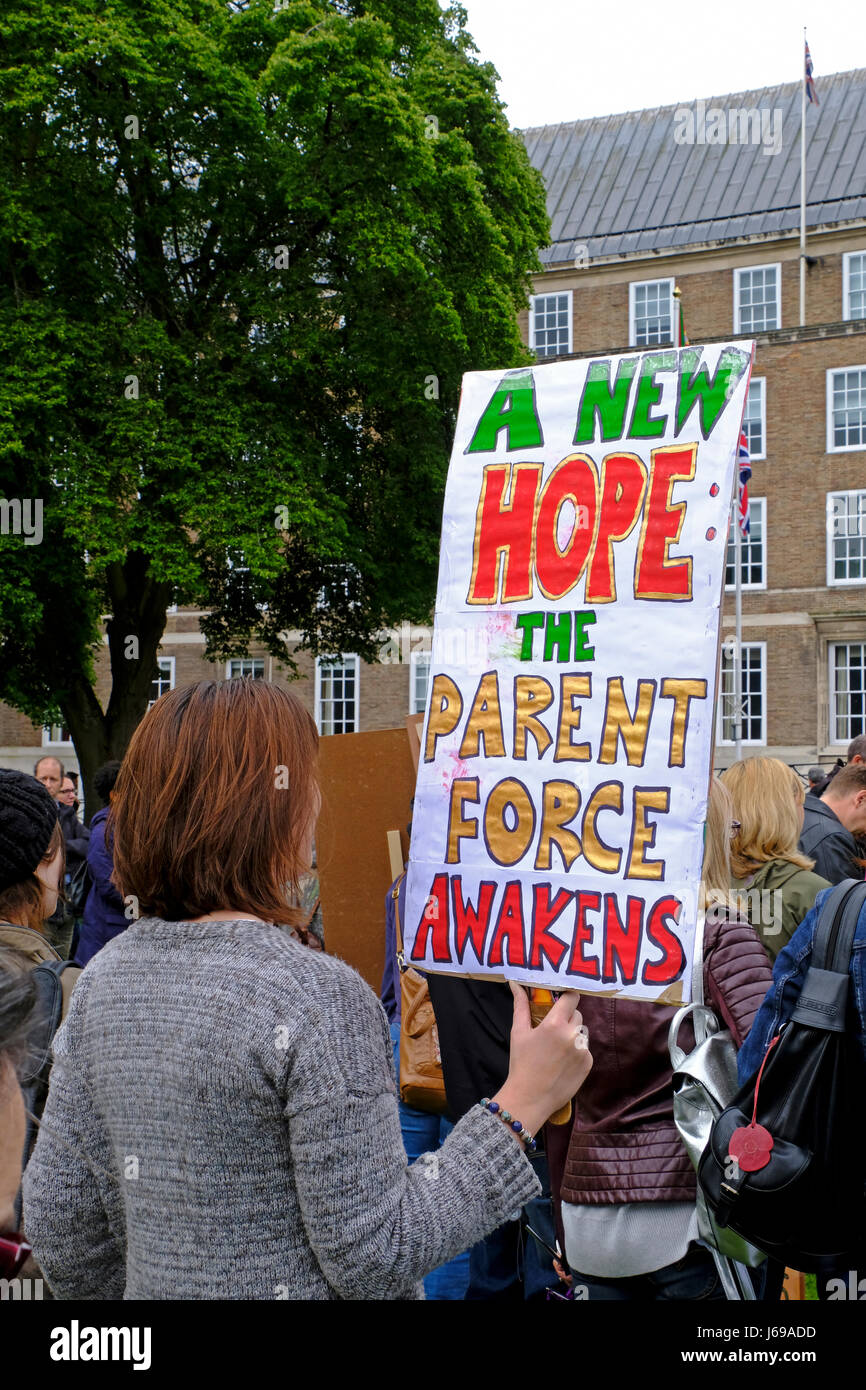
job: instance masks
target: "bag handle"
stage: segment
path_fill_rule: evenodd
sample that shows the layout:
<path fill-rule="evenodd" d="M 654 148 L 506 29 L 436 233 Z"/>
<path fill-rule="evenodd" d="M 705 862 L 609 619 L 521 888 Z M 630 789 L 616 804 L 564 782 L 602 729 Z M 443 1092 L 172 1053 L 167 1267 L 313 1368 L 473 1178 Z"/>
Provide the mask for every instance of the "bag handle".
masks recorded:
<path fill-rule="evenodd" d="M 402 975 L 409 967 L 406 963 L 403 948 L 403 938 L 399 904 L 399 897 L 400 889 L 406 877 L 405 869 L 394 882 L 391 892 L 395 917 L 396 957 L 398 968 Z"/>
<path fill-rule="evenodd" d="M 700 1002 L 693 1002 L 677 1010 L 671 1021 L 668 1036 L 668 1047 L 673 1071 L 677 1071 L 689 1054 L 678 1045 L 678 1034 L 681 1026 L 686 1019 L 691 1016 L 697 1045 L 705 1041 L 707 1037 L 720 1031 L 719 1021 L 712 1009 Z"/>

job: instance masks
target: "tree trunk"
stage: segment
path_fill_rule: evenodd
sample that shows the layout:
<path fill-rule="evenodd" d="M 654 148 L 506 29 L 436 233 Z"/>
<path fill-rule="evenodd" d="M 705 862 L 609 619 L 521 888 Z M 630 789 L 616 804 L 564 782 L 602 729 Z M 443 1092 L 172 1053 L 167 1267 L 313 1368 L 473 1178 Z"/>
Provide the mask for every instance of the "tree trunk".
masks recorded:
<path fill-rule="evenodd" d="M 171 585 L 156 582 L 149 576 L 149 557 L 133 550 L 122 564 L 110 566 L 107 576 L 113 612 L 106 625 L 113 687 L 105 712 L 83 670 L 59 701 L 80 764 L 86 824 L 104 803 L 94 787 L 93 777 L 101 765 L 112 759 L 122 760 L 134 731 L 146 711 L 152 695 L 152 682 L 158 671 L 156 655 L 165 626 L 166 609 L 171 597 Z"/>

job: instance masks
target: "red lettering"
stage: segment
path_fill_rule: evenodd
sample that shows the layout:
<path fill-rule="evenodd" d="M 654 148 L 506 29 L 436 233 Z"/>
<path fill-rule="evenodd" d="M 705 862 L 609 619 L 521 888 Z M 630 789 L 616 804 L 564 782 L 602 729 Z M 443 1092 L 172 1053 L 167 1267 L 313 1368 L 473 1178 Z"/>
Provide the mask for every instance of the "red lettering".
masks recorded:
<path fill-rule="evenodd" d="M 658 900 L 651 910 L 647 922 L 646 933 L 649 940 L 662 951 L 662 958 L 654 963 L 648 963 L 644 966 L 641 979 L 644 984 L 668 985 L 681 976 L 685 961 L 681 942 L 666 925 L 664 919 L 668 917 L 675 917 L 681 908 L 681 901 L 671 895 Z"/>
<path fill-rule="evenodd" d="M 550 899 L 550 887 L 546 884 L 535 884 L 533 891 L 533 911 L 531 929 L 530 960 L 530 968 L 543 968 L 542 955 L 557 970 L 567 949 L 565 943 L 550 933 L 547 929 L 561 914 L 574 895 L 565 889 L 559 889 L 552 903 Z"/>
<path fill-rule="evenodd" d="M 594 465 L 586 455 L 577 454 L 564 459 L 551 473 L 541 492 L 536 533 L 536 573 L 543 592 L 548 599 L 560 599 L 576 585 L 587 563 L 594 533 L 597 509 L 598 481 Z M 558 544 L 558 524 L 562 506 L 570 500 L 575 510 L 573 529 L 565 549 L 561 551 Z"/>
<path fill-rule="evenodd" d="M 594 553 L 589 569 L 585 597 L 587 604 L 611 601 L 616 598 L 616 591 L 612 551 L 612 543 L 626 538 L 635 526 L 640 511 L 646 485 L 646 473 L 643 463 L 635 454 L 614 454 L 607 455 L 603 464 L 599 521 Z"/>
<path fill-rule="evenodd" d="M 532 567 L 534 540 L 535 503 L 542 471 L 541 465 L 527 464 L 485 466 L 476 522 L 472 574 L 467 603 L 514 602 L 531 599 L 533 592 Z M 501 601 L 499 595 L 500 558 L 504 555 Z M 505 488 L 510 481 L 510 501 L 504 502 Z"/>
<path fill-rule="evenodd" d="M 566 970 L 568 974 L 581 975 L 593 979 L 599 979 L 599 964 L 597 959 L 587 959 L 583 952 L 583 944 L 592 940 L 593 930 L 586 922 L 586 914 L 588 910 L 599 910 L 601 903 L 601 895 L 593 892 L 581 892 L 576 894 L 576 922 L 571 957 Z"/>
<path fill-rule="evenodd" d="M 644 903 L 642 899 L 628 896 L 626 903 L 626 926 L 622 923 L 615 894 L 605 894 L 605 931 L 604 960 L 602 978 L 606 983 L 632 984 L 636 981 L 642 931 Z"/>
<path fill-rule="evenodd" d="M 435 962 L 442 963 L 451 961 L 448 938 L 448 875 L 440 874 L 435 876 L 417 928 L 411 955 L 413 962 L 427 959 L 428 939 L 432 937 L 432 958 Z"/>
<path fill-rule="evenodd" d="M 692 556 L 673 561 L 668 559 L 669 545 L 679 539 L 686 510 L 686 503 L 669 504 L 674 481 L 690 481 L 695 475 L 697 444 L 686 446 L 670 446 L 652 450 L 647 500 L 636 562 L 635 597 L 641 599 L 692 598 Z"/>
<path fill-rule="evenodd" d="M 507 943 L 508 964 L 512 966 L 525 966 L 525 946 L 521 886 L 516 880 L 505 884 L 503 899 L 493 936 L 487 963 L 490 966 L 503 964 L 503 942 Z"/>
<path fill-rule="evenodd" d="M 496 883 L 482 882 L 479 889 L 478 909 L 474 908 L 469 899 L 464 903 L 462 897 L 462 881 L 459 875 L 452 878 L 452 892 L 454 916 L 454 931 L 456 960 L 462 964 L 467 943 L 471 938 L 472 948 L 479 962 L 483 964 L 485 939 L 490 923 L 490 916 L 496 890 Z"/>

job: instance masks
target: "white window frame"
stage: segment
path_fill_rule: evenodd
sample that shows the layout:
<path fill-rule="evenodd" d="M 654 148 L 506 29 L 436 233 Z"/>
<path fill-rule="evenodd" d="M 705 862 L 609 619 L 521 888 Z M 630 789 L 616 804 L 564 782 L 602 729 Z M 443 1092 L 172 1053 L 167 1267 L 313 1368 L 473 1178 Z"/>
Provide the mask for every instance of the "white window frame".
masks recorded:
<path fill-rule="evenodd" d="M 244 678 L 243 675 L 239 676 L 233 676 L 231 668 L 235 662 L 259 662 L 262 666 L 262 675 L 259 677 L 255 677 L 255 673 L 246 673 L 258 679 L 265 679 L 264 657 L 255 657 L 231 658 L 226 661 L 226 679 Z"/>
<path fill-rule="evenodd" d="M 741 591 L 758 591 L 767 589 L 767 498 L 749 498 L 749 509 L 750 521 L 756 512 L 760 513 L 761 534 L 762 583 L 751 583 L 741 582 Z M 739 524 L 735 508 L 732 514 L 729 535 L 728 545 L 732 544 L 734 536 L 733 527 Z M 736 587 L 735 583 L 725 582 L 725 592 L 734 592 Z M 727 551 L 726 549 L 725 566 L 725 571 L 727 574 Z M 741 537 L 743 545 L 749 544 L 747 540 Z"/>
<path fill-rule="evenodd" d="M 835 652 L 838 647 L 849 647 L 855 644 L 866 648 L 866 638 L 860 639 L 855 638 L 849 641 L 844 639 L 828 642 L 829 692 L 829 719 L 828 742 L 832 745 L 848 745 L 856 735 L 850 733 L 842 738 L 837 735 L 836 715 L 836 693 L 835 677 L 836 671 Z M 863 732 L 866 732 L 865 723 Z"/>
<path fill-rule="evenodd" d="M 866 578 L 862 577 L 848 578 L 836 578 L 834 573 L 835 567 L 835 559 L 833 547 L 833 499 L 837 497 L 854 497 L 866 494 L 866 487 L 857 489 L 839 489 L 827 492 L 826 497 L 826 524 L 825 528 L 827 557 L 826 558 L 826 577 L 828 587 L 841 587 L 866 586 Z"/>
<path fill-rule="evenodd" d="M 172 691 L 175 687 L 176 671 L 176 658 L 173 656 L 168 656 L 158 655 L 157 662 L 160 667 L 168 667 L 169 683 L 168 689 Z M 152 708 L 156 701 L 155 699 L 148 701 L 148 709 Z"/>
<path fill-rule="evenodd" d="M 537 300 L 563 295 L 567 297 L 567 319 L 568 337 L 566 353 L 570 355 L 573 351 L 573 289 L 550 289 L 530 296 L 529 313 L 529 347 L 536 355 L 540 363 L 550 358 L 559 355 L 550 353 L 539 354 L 535 345 L 535 317 Z"/>
<path fill-rule="evenodd" d="M 761 263 L 735 268 L 734 272 L 733 295 L 733 312 L 734 334 L 750 336 L 780 329 L 782 325 L 781 272 L 781 262 L 775 263 Z M 778 320 L 772 329 L 751 329 L 746 330 L 741 327 L 740 298 L 740 288 L 741 278 L 744 273 L 750 273 L 757 270 L 766 271 L 774 270 L 776 275 L 776 281 Z"/>
<path fill-rule="evenodd" d="M 354 666 L 355 692 L 355 709 L 354 728 L 343 732 L 360 732 L 360 659 L 358 655 L 349 653 L 330 660 L 319 657 L 316 659 L 315 674 L 314 717 L 317 728 L 321 736 L 330 736 L 325 734 L 322 727 L 321 667 L 336 666 L 348 667 L 352 662 Z"/>
<path fill-rule="evenodd" d="M 844 253 L 843 258 L 843 321 L 850 321 L 856 318 L 850 311 L 850 265 L 852 257 L 863 257 L 866 265 L 866 250 Z"/>
<path fill-rule="evenodd" d="M 866 373 L 866 364 L 853 364 L 848 366 L 829 369 L 826 372 L 826 452 L 833 453 L 866 452 L 866 438 L 860 444 L 850 444 L 838 445 L 834 444 L 833 380 L 835 376 L 846 372 L 855 371 Z"/>
<path fill-rule="evenodd" d="M 430 685 L 430 673 L 432 665 L 432 650 L 418 650 L 410 652 L 410 677 L 409 710 L 410 714 L 425 713 Z M 422 664 L 426 665 L 428 672 L 427 687 L 424 702 L 419 709 L 417 706 L 416 683 L 418 666 Z"/>
<path fill-rule="evenodd" d="M 65 748 L 72 749 L 74 746 L 72 739 L 56 739 L 52 738 L 53 731 L 58 728 L 62 731 L 63 725 L 52 725 L 50 726 L 43 726 L 42 733 L 42 747 L 47 748 Z"/>
<path fill-rule="evenodd" d="M 753 387 L 758 388 L 757 394 L 760 400 L 760 414 L 762 451 L 756 453 L 751 451 L 751 442 L 749 442 L 750 459 L 753 461 L 766 459 L 767 455 L 766 399 L 766 377 L 753 377 L 750 382 L 749 391 L 750 395 Z"/>
<path fill-rule="evenodd" d="M 665 344 L 636 344 L 636 317 L 635 302 L 637 289 L 649 286 L 666 284 L 669 288 L 669 296 L 671 308 L 671 329 L 670 344 L 674 343 L 676 338 L 676 309 L 673 293 L 675 282 L 672 277 L 662 277 L 649 280 L 629 283 L 629 331 L 628 338 L 630 347 L 650 351 Z"/>
<path fill-rule="evenodd" d="M 761 739 L 742 738 L 742 746 L 759 747 L 766 747 L 767 719 L 767 678 L 766 641 L 742 643 L 742 650 L 758 650 L 760 654 L 761 692 Z M 735 747 L 735 739 L 727 739 L 722 736 L 724 728 L 723 713 L 723 659 L 719 668 L 719 687 L 717 701 L 717 737 L 716 742 L 719 747 Z"/>

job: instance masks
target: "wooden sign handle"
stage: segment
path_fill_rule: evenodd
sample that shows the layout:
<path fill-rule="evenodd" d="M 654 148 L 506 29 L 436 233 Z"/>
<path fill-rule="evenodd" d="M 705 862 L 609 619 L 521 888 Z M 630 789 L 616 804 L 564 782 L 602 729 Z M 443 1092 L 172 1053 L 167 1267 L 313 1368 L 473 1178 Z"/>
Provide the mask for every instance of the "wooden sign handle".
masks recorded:
<path fill-rule="evenodd" d="M 553 1004 L 554 1000 L 552 992 L 546 989 L 532 987 L 529 991 L 530 997 L 530 1011 L 533 1027 L 537 1027 L 548 1013 Z M 555 1112 L 549 1117 L 548 1123 L 559 1125 L 567 1124 L 571 1119 L 573 1110 L 572 1102 L 568 1101 L 565 1105 Z"/>

